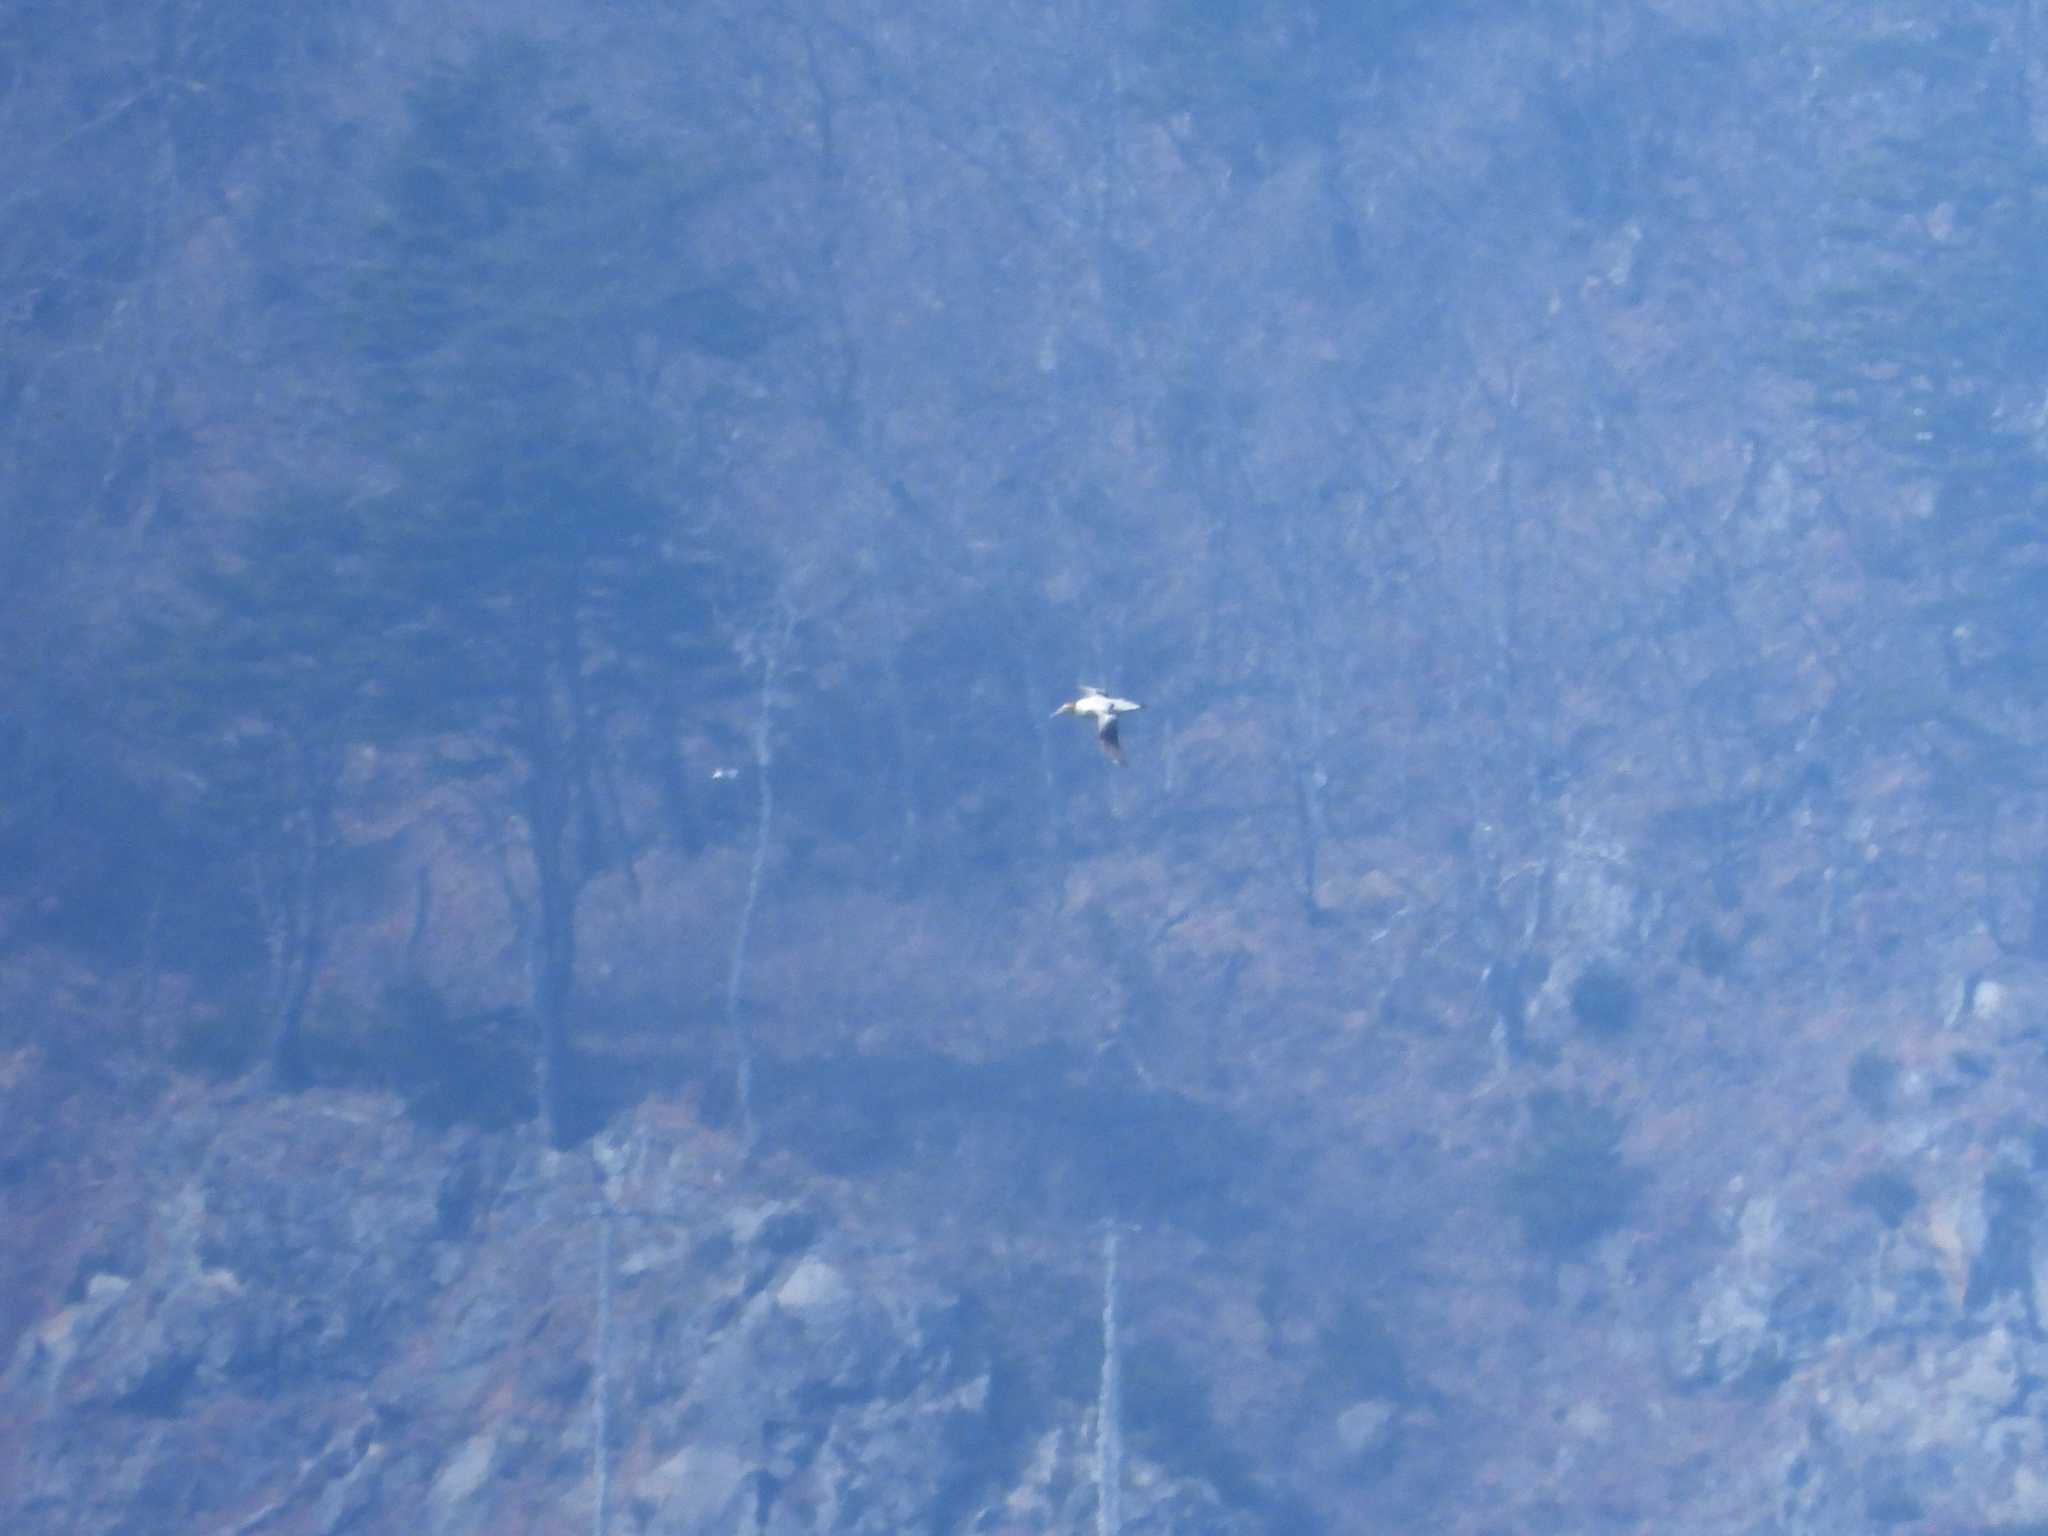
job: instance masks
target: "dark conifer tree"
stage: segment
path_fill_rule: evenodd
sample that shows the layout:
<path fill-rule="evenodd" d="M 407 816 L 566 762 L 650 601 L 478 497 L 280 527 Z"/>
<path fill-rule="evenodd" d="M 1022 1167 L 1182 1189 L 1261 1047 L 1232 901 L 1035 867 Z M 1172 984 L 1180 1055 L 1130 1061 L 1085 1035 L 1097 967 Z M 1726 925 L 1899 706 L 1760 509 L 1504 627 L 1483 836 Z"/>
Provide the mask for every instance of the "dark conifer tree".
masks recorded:
<path fill-rule="evenodd" d="M 299 1086 L 307 1076 L 302 1027 L 327 946 L 335 822 L 349 749 L 379 733 L 386 605 L 363 558 L 359 518 L 311 498 L 288 500 L 257 521 L 245 548 L 195 578 L 193 611 L 144 625 L 115 696 L 130 728 L 146 735 L 152 756 L 175 766 L 193 791 L 192 815 L 223 855 L 236 862 L 261 922 L 266 955 L 265 1022 L 267 1063 L 282 1085 Z"/>
<path fill-rule="evenodd" d="M 384 680 L 389 718 L 471 768 L 504 772 L 530 860 L 518 891 L 538 1036 L 542 1112 L 557 1143 L 573 1133 L 569 1103 L 579 892 L 589 877 L 622 853 L 608 798 L 610 715 L 641 684 L 686 664 L 714 668 L 720 657 L 704 589 L 734 562 L 705 552 L 679 509 L 656 496 L 657 419 L 647 382 L 630 360 L 688 309 L 687 285 L 661 247 L 681 240 L 686 196 L 673 170 L 585 130 L 559 145 L 541 133 L 547 69 L 537 49 L 507 44 L 432 82 L 413 101 L 411 130 L 386 176 L 386 214 L 352 308 L 375 399 L 370 446 L 393 463 L 399 486 L 369 513 L 362 551 L 393 614 Z"/>

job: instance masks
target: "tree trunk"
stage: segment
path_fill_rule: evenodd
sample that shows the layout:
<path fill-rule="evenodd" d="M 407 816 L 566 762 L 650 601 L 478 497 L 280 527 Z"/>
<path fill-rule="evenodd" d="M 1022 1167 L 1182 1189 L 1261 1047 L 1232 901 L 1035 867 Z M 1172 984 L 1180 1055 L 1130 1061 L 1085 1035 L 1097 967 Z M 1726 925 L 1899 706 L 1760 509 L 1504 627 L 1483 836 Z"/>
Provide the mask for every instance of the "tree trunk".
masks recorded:
<path fill-rule="evenodd" d="M 313 747 L 303 748 L 300 766 L 304 805 L 291 822 L 293 832 L 272 918 L 273 1008 L 268 1059 L 272 1079 L 279 1087 L 293 1091 L 305 1085 L 310 1071 L 304 1055 L 303 1022 L 323 961 L 327 936 L 326 856 L 331 842 L 334 782 Z"/>
<path fill-rule="evenodd" d="M 534 937 L 531 1002 L 539 1034 L 538 1098 L 545 1131 L 552 1145 L 563 1147 L 571 1140 L 566 1091 L 573 1053 L 571 1022 L 576 947 L 575 912 L 577 881 L 569 844 L 574 795 L 572 720 L 564 715 L 558 669 L 574 664 L 574 631 L 565 622 L 561 639 L 568 652 L 536 668 L 524 699 L 526 750 L 529 772 L 525 809 L 535 873 L 539 931 Z"/>

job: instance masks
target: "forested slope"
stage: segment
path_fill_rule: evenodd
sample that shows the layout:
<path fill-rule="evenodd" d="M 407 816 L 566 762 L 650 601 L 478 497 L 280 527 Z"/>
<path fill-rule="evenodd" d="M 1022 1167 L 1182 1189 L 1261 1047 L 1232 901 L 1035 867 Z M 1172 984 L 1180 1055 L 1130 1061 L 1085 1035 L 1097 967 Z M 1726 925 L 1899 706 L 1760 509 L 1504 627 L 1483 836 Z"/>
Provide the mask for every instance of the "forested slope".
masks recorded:
<path fill-rule="evenodd" d="M 1138 2 L 613 6 L 310 3 L 258 18 L 204 0 L 25 8 L 0 35 L 0 119 L 18 164 L 0 226 L 1 1124 L 4 1220 L 0 1483 L 14 1524 L 48 1530 L 2033 1530 L 2045 1521 L 2039 1265 L 2048 821 L 2041 777 L 2043 42 L 2028 4 Z M 1120 771 L 1052 709 L 1081 681 L 1137 697 Z"/>

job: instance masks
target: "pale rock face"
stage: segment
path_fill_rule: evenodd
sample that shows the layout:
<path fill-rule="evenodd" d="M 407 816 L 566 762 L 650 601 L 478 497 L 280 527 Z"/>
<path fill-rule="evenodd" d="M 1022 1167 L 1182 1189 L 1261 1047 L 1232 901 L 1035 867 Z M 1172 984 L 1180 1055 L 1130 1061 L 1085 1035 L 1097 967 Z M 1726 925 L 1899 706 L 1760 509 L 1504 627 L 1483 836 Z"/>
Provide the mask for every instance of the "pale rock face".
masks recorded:
<path fill-rule="evenodd" d="M 84 1299 L 55 1313 L 29 1332 L 17 1349 L 15 1359 L 6 1377 L 8 1384 L 54 1392 L 71 1360 L 99 1329 L 104 1319 L 134 1285 L 131 1280 L 114 1274 L 100 1273 L 90 1276 Z"/>
<path fill-rule="evenodd" d="M 1383 1446 L 1391 1433 L 1397 1409 L 1395 1405 L 1383 1400 L 1369 1399 L 1352 1404 L 1336 1417 L 1335 1430 L 1340 1446 L 1345 1454 L 1354 1458 L 1368 1456 Z"/>
<path fill-rule="evenodd" d="M 496 1435 L 486 1434 L 473 1437 L 463 1443 L 454 1456 L 436 1477 L 430 1491 L 430 1498 L 439 1505 L 458 1505 L 469 1499 L 489 1474 L 496 1447 Z"/>
<path fill-rule="evenodd" d="M 851 1295 L 848 1284 L 838 1269 L 816 1256 L 806 1256 L 776 1291 L 776 1301 L 784 1310 L 808 1316 L 827 1313 L 843 1306 Z"/>
<path fill-rule="evenodd" d="M 1963 981 L 1960 992 L 1968 1010 L 1958 1010 L 1957 1024 L 1966 1032 L 1991 1044 L 2024 1045 L 2048 1038 L 2048 965 L 2036 960 L 2003 956 L 1972 971 Z"/>
<path fill-rule="evenodd" d="M 682 1530 L 739 1528 L 734 1523 L 742 1516 L 746 1502 L 744 1485 L 754 1470 L 750 1461 L 729 1449 L 711 1445 L 688 1445 L 635 1480 L 631 1486 L 634 1499 L 648 1506 L 662 1527 Z"/>

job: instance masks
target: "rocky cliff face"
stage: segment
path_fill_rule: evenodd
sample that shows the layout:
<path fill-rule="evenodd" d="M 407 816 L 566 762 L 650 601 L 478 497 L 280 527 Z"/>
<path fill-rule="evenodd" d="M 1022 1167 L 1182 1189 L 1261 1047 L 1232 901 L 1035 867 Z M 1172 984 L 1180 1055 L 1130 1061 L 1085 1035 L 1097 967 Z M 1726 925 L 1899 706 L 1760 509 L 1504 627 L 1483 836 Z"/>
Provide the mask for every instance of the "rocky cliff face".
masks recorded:
<path fill-rule="evenodd" d="M 175 1086 L 140 1119 L 103 1118 L 63 1159 L 63 1218 L 46 1224 L 42 1269 L 63 1283 L 14 1293 L 30 1303 L 6 1374 L 7 1519 L 14 1530 L 416 1531 L 1077 1529 L 1093 1517 L 1092 1443 L 1080 1404 L 1038 1399 L 1013 1352 L 1026 1338 L 901 1232 L 864 1220 L 824 1184 L 747 1176 L 727 1143 L 653 1107 L 573 1156 L 473 1133 L 424 1134 L 387 1100 L 320 1093 L 288 1102 L 217 1098 Z M 1135 1516 L 1239 1528 L 1200 1481 L 1144 1478 L 1127 1501 Z M 49 1086 L 19 1057 L 16 1091 Z"/>
<path fill-rule="evenodd" d="M 579 1151 L 545 1150 L 528 1131 L 425 1127 L 388 1095 L 317 1090 L 293 1097 L 101 1070 L 93 1082 L 25 1047 L 8 1058 L 10 1349 L 0 1400 L 8 1525 L 20 1531 L 1078 1531 L 1094 1529 L 1101 1422 L 1102 1247 L 1073 1192 L 1033 1198 L 1038 1172 L 997 1166 L 1004 1153 L 1057 1160 L 1051 1141 L 945 1119 L 944 1094 L 989 1105 L 986 1084 L 891 1099 L 849 1079 L 842 1113 L 902 1114 L 909 1141 L 848 1176 L 787 1150 L 743 1157 L 736 1137 L 655 1096 L 620 1114 Z M 1262 1170 L 1239 1185 L 1246 1199 L 1308 1208 L 1238 1210 L 1211 1186 L 1197 1233 L 1170 1210 L 1124 1228 L 1119 1317 L 1122 1530 L 1370 1529 L 1426 1517 L 1472 1532 L 1547 1520 L 1616 1531 L 1651 1522 L 1774 1530 L 2029 1529 L 2048 1516 L 2032 1382 L 2043 1370 L 2038 1204 L 2036 967 L 2003 965 L 1949 1019 L 1833 1020 L 1745 1076 L 1758 1119 L 1644 1094 L 1621 1146 L 1587 1134 L 1584 1106 L 1515 1107 L 1498 1086 L 1437 1122 L 1486 1145 L 1400 1134 L 1342 1177 L 1308 1165 L 1283 1199 Z M 787 1086 L 764 1090 L 766 1140 L 819 1110 Z M 1156 1189 L 1178 1150 L 1146 1138 L 1116 1147 Z M 1105 1208 L 1130 1168 L 1069 1167 Z M 1070 1104 L 1060 1136 L 1099 1135 Z M 1141 1112 L 1130 1084 L 1110 1112 Z"/>

